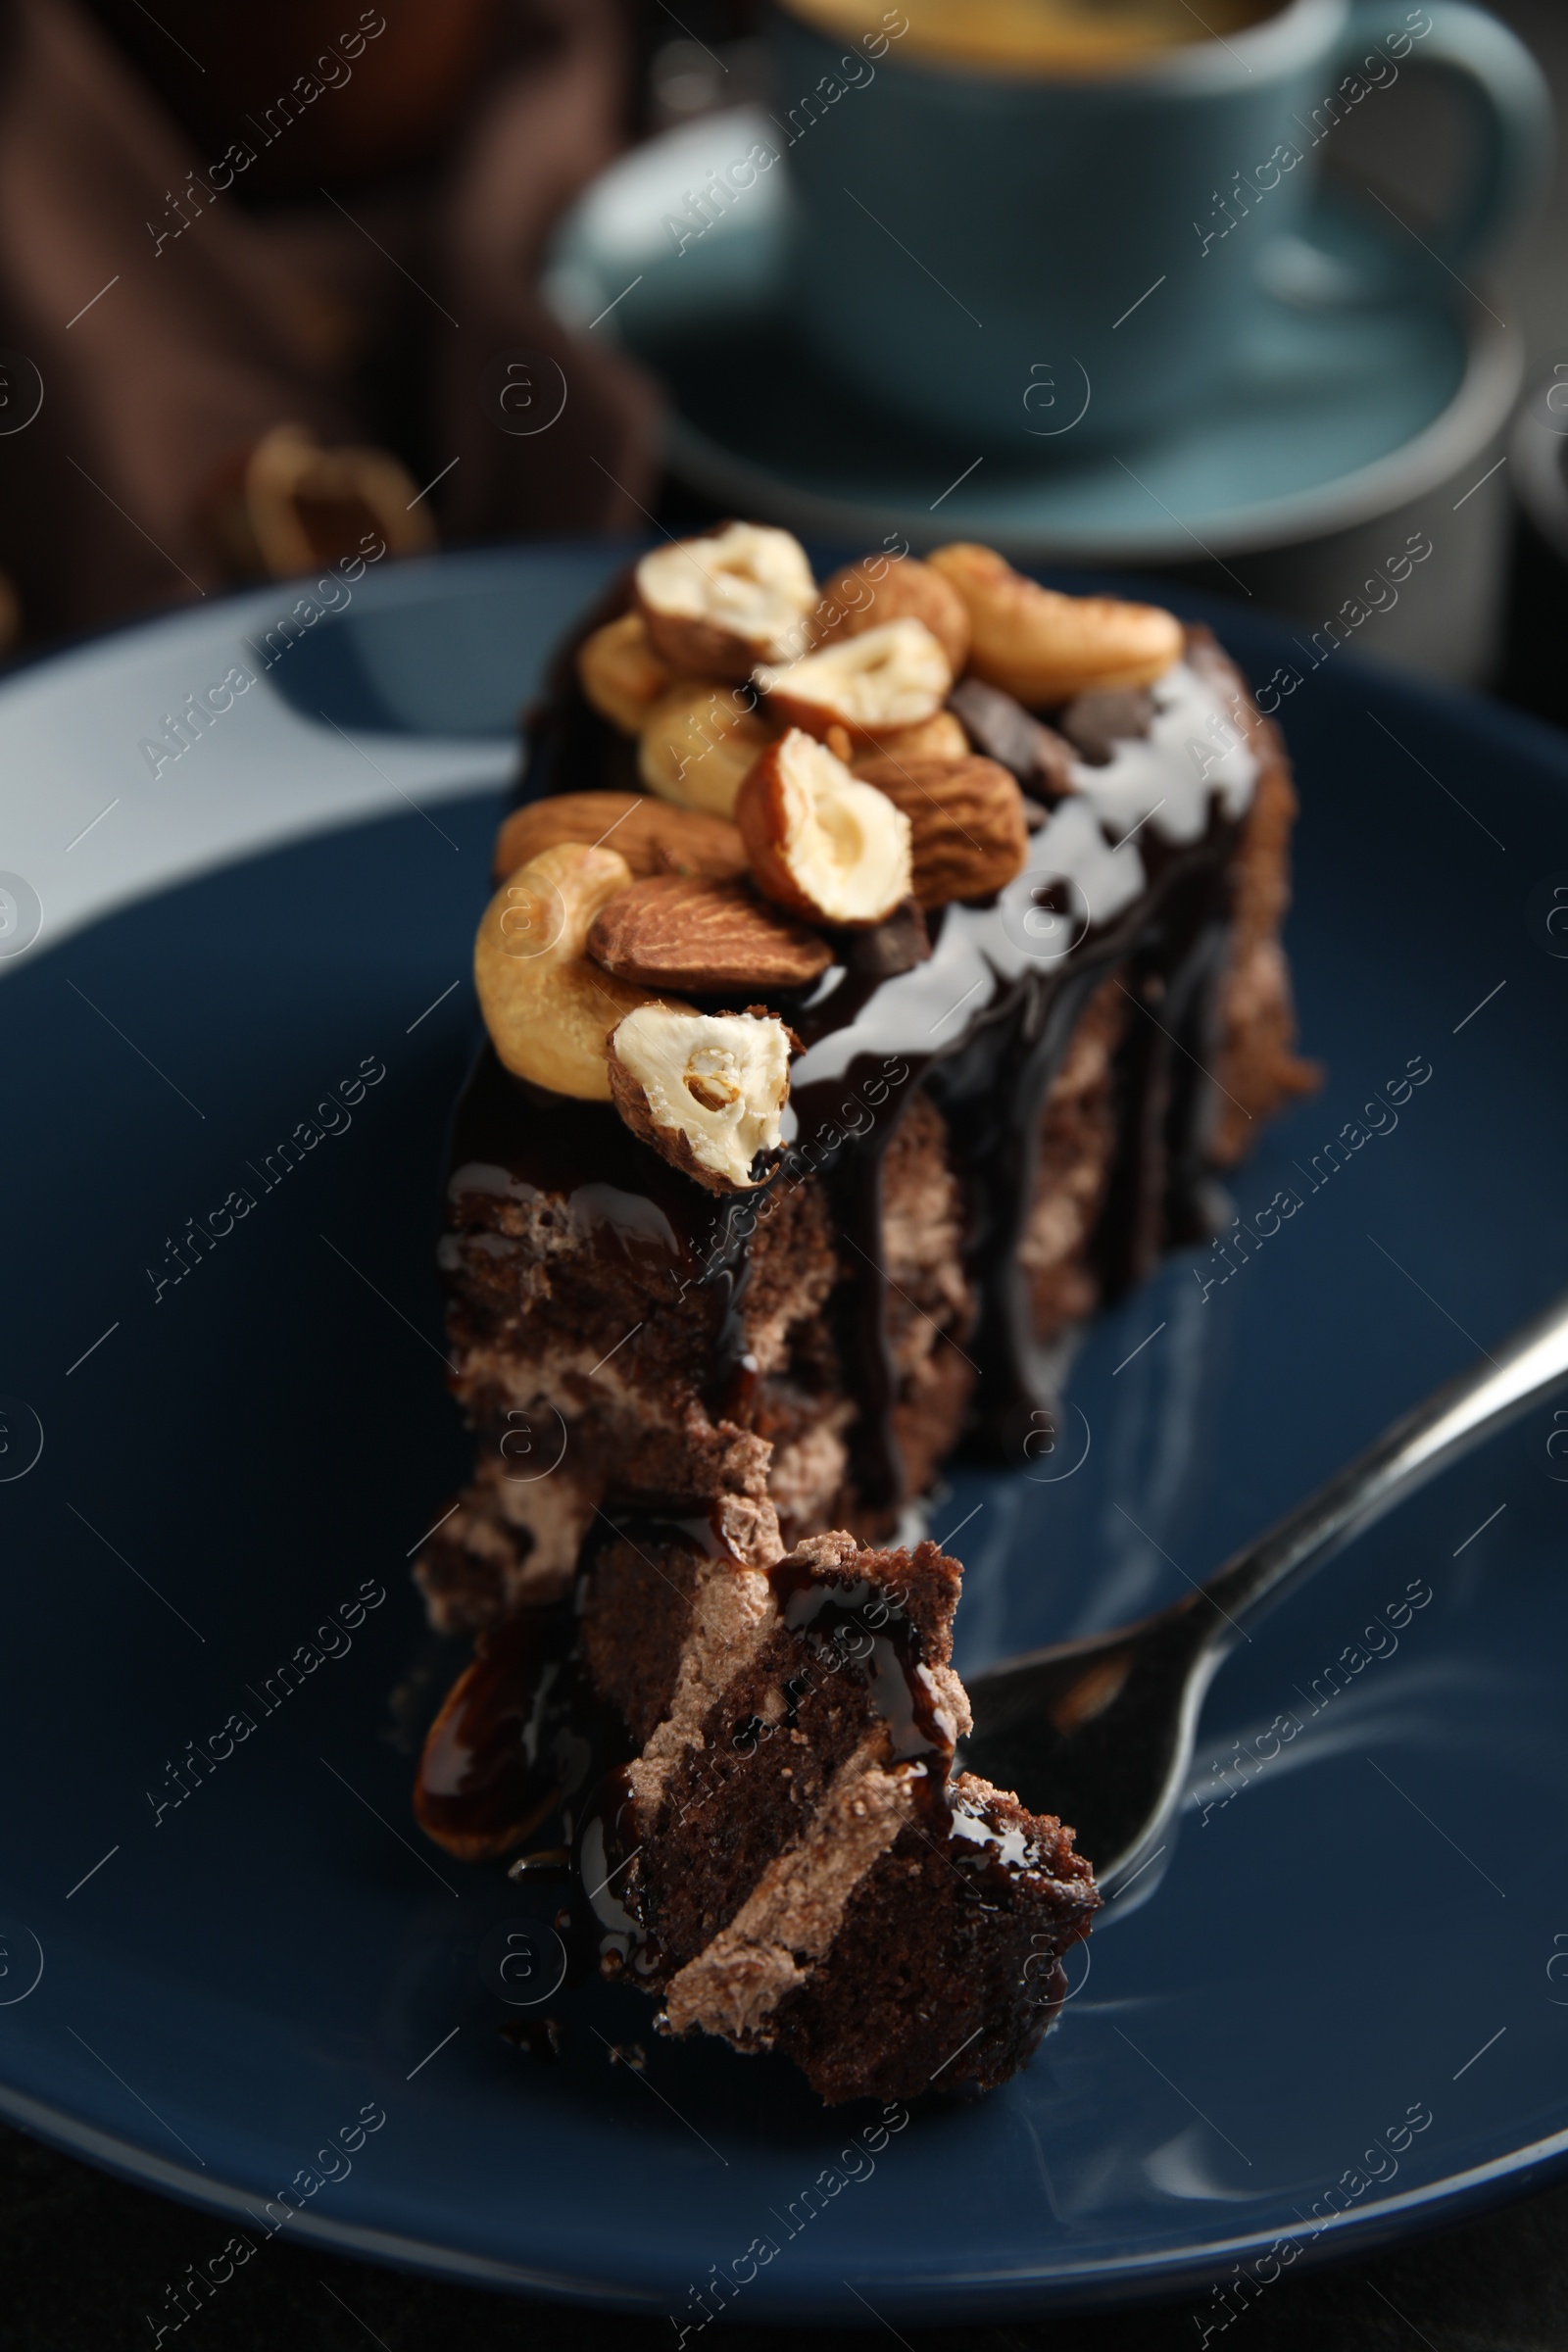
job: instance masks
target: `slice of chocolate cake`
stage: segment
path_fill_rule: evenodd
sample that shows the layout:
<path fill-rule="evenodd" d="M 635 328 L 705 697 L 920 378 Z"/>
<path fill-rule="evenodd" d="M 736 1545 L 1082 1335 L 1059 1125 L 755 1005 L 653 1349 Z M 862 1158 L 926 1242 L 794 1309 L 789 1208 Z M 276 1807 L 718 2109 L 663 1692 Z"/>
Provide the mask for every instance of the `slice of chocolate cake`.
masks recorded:
<path fill-rule="evenodd" d="M 477 1437 L 477 1468 L 416 1569 L 435 1624 L 482 1638 L 426 1754 L 418 1816 L 453 1851 L 496 1855 L 539 1830 L 541 1754 L 586 1754 L 559 1708 L 598 1719 L 598 1753 L 626 1769 L 586 1880 L 625 1908 L 609 1952 L 663 1996 L 671 2027 L 789 2051 L 827 2096 L 921 2084 L 940 2069 L 933 2038 L 964 2020 L 971 2053 L 952 2079 L 993 2082 L 1021 2061 L 1043 2025 L 1037 1966 L 1086 1928 L 1093 1889 L 1065 1832 L 949 1768 L 964 1702 L 948 1665 L 955 1564 L 882 1549 L 956 1446 L 1021 1462 L 1084 1322 L 1214 1221 L 1219 1171 L 1312 1075 L 1298 1061 L 1281 926 L 1295 803 L 1281 741 L 1211 636 L 1147 605 L 1054 595 L 975 546 L 867 559 L 819 588 L 790 535 L 740 522 L 645 558 L 567 650 L 529 730 L 524 796 L 503 826 L 474 968 L 489 1039 L 457 1109 L 442 1245 L 455 1392 Z"/>
<path fill-rule="evenodd" d="M 478 1859 L 526 1835 L 575 1845 L 579 1948 L 662 2000 L 661 2031 L 717 2035 L 742 2052 L 775 2050 L 795 2061 L 826 2101 L 993 2086 L 1025 2061 L 1055 2015 L 1065 1988 L 1060 1957 L 1086 1932 L 1100 1898 L 1070 1832 L 970 1774 L 952 1775 L 955 1741 L 970 1729 L 967 1700 L 949 1660 L 961 1570 L 928 1542 L 909 1551 L 860 1548 L 847 1532 L 817 1535 L 764 1567 L 741 1560 L 705 1527 L 639 1519 L 595 1543 L 576 1596 L 490 1637 L 429 1737 L 416 1800 L 420 1823 L 455 1854 Z"/>
<path fill-rule="evenodd" d="M 735 686 L 676 675 L 696 589 L 682 573 L 678 613 L 634 593 L 574 647 L 532 729 L 527 800 L 505 826 L 477 966 L 491 1037 L 456 1118 L 443 1246 L 457 1394 L 480 1441 L 475 1477 L 417 1568 L 436 1621 L 474 1629 L 564 1587 L 597 1509 L 722 1501 L 741 1549 L 758 1504 L 772 1501 L 789 1539 L 832 1524 L 885 1537 L 959 1440 L 1011 1459 L 1053 1396 L 1073 1332 L 1213 1220 L 1213 1176 L 1302 1083 L 1280 939 L 1294 800 L 1281 743 L 1209 635 L 1148 608 L 1052 596 L 979 549 L 856 566 L 830 584 L 806 625 L 818 650 Z M 707 1170 L 608 1039 L 647 1031 L 657 1003 L 674 1039 L 699 1015 L 772 1012 L 791 1064 L 787 1099 L 760 1105 L 779 1125 L 771 1158 Z M 771 549 L 746 612 L 786 634 L 779 580 L 801 595 L 797 557 Z M 737 524 L 692 559 L 728 582 L 758 534 Z M 1050 697 L 1051 726 L 1022 707 L 1016 691 Z"/>

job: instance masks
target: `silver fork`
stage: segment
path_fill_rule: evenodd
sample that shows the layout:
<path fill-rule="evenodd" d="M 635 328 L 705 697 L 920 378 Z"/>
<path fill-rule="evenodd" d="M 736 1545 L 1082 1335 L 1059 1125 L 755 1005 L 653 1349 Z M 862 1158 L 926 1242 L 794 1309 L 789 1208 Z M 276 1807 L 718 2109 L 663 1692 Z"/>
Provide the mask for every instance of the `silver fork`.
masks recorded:
<path fill-rule="evenodd" d="M 1144 1867 L 1169 1827 L 1187 1780 L 1202 1697 L 1225 1655 L 1258 1615 L 1444 1465 L 1568 1383 L 1568 1301 L 1567 1298 L 1394 1424 L 1371 1447 L 1230 1560 L 1207 1583 L 1157 1614 L 1112 1632 L 1025 1653 L 991 1668 L 967 1683 L 975 1729 L 963 1743 L 959 1764 L 1015 1792 L 1033 1811 L 1054 1813 L 1073 1827 L 1103 1889 L 1113 1891 Z"/>

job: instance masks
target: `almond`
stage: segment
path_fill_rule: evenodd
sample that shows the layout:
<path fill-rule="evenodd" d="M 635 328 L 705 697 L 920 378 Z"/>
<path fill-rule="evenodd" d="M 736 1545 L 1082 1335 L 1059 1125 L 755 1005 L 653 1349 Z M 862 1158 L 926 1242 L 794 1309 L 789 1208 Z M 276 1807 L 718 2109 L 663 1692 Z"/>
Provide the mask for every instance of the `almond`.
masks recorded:
<path fill-rule="evenodd" d="M 579 647 L 574 661 L 580 685 L 591 707 L 628 736 L 639 734 L 652 707 L 670 686 L 674 675 L 669 665 L 654 651 L 642 612 L 631 610 L 589 635 Z"/>
<path fill-rule="evenodd" d="M 1023 798 L 1014 777 L 997 761 L 972 755 L 958 761 L 874 761 L 858 770 L 862 780 L 886 794 L 908 817 L 912 839 L 913 895 L 923 908 L 992 896 L 1013 878 L 1025 864 L 1028 837 Z"/>
<path fill-rule="evenodd" d="M 962 725 L 952 710 L 944 710 L 918 725 L 895 730 L 873 738 L 845 754 L 855 773 L 860 773 L 867 760 L 886 757 L 907 761 L 914 760 L 961 760 L 967 756 L 971 747 Z"/>
<path fill-rule="evenodd" d="M 775 719 L 825 739 L 833 725 L 841 726 L 858 742 L 926 722 L 941 710 L 954 677 L 944 647 L 921 620 L 906 616 L 881 623 L 784 666 L 759 665 L 755 680 Z"/>
<path fill-rule="evenodd" d="M 710 679 L 744 681 L 759 662 L 788 662 L 805 650 L 807 617 L 818 595 L 809 564 L 798 541 L 789 532 L 746 522 L 731 522 L 712 535 L 670 543 L 644 556 L 635 569 L 635 592 L 654 651 L 679 673 Z"/>
<path fill-rule="evenodd" d="M 997 552 L 975 544 L 956 543 L 934 551 L 928 561 L 955 588 L 968 608 L 971 625 L 970 666 L 974 674 L 1033 709 L 1054 709 L 1090 688 L 1137 687 L 1152 683 L 1181 657 L 1185 638 L 1179 620 L 1160 608 L 1104 597 L 1078 598 L 1054 592 L 1014 570 Z"/>
<path fill-rule="evenodd" d="M 970 639 L 969 613 L 959 594 L 938 570 L 914 559 L 869 558 L 842 569 L 827 582 L 811 618 L 811 641 L 814 648 L 858 635 L 889 620 L 909 617 L 921 620 L 941 645 L 954 677 L 960 674 L 967 659 Z"/>
<path fill-rule="evenodd" d="M 909 822 L 886 793 L 858 780 L 826 747 L 802 730 L 792 730 L 760 758 L 744 780 L 736 800 L 735 816 L 751 858 L 754 878 L 765 895 L 807 921 L 844 928 L 865 928 L 882 922 L 911 890 Z"/>
<path fill-rule="evenodd" d="M 781 1113 L 789 1093 L 789 1057 L 798 1041 L 779 1019 L 761 1010 L 713 1015 L 651 1004 L 629 1014 L 613 1032 L 608 1047 L 610 1094 L 628 1128 L 684 1172 L 713 1191 L 747 1191 L 763 1182 L 781 1144 Z"/>
<path fill-rule="evenodd" d="M 745 884 L 698 882 L 662 876 L 637 882 L 612 900 L 599 914 L 588 937 L 587 952 L 594 960 L 616 977 L 654 987 L 710 995 L 736 989 L 786 990 L 805 986 L 830 966 L 833 953 L 823 939 L 765 905 Z"/>
<path fill-rule="evenodd" d="M 729 820 L 640 794 L 606 791 L 591 791 L 555 796 L 522 806 L 508 816 L 498 835 L 494 856 L 494 878 L 501 879 L 561 841 L 610 847 L 621 856 L 635 878 L 663 873 L 704 881 L 731 880 L 747 872 L 746 852 L 737 828 Z"/>

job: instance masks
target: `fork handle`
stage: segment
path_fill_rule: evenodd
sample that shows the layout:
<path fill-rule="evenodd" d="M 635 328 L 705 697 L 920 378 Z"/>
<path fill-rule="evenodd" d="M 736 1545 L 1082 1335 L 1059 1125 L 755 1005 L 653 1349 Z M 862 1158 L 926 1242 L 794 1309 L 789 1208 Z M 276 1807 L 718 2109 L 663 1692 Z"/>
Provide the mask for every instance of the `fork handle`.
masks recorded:
<path fill-rule="evenodd" d="M 1203 1587 L 1191 1605 L 1211 1621 L 1206 1641 L 1221 1652 L 1243 1632 L 1243 1619 L 1255 1614 L 1460 1453 L 1568 1384 L 1568 1300 L 1567 1297 L 1512 1336 L 1494 1355 L 1489 1355 L 1394 1423 L 1379 1440 L 1310 1496 L 1237 1553 Z"/>

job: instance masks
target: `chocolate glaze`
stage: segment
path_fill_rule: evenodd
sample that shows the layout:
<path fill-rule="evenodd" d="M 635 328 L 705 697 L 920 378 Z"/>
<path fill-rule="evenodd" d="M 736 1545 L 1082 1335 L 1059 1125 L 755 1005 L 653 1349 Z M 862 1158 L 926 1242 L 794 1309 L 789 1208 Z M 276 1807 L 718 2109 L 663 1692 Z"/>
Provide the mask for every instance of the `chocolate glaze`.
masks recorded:
<path fill-rule="evenodd" d="M 488 1858 L 511 1850 L 545 1824 L 580 1806 L 585 1785 L 598 1767 L 610 1724 L 601 1722 L 583 1675 L 571 1608 L 561 1603 L 525 1610 L 479 1638 L 472 1662 L 461 1676 L 427 1735 L 416 1783 L 415 1810 L 421 1827 L 441 1843 L 468 1858 Z"/>
<path fill-rule="evenodd" d="M 458 1105 L 450 1153 L 449 1198 L 477 1192 L 527 1202 L 541 1197 L 564 1196 L 576 1229 L 591 1232 L 606 1253 L 635 1260 L 644 1275 L 668 1288 L 670 1301 L 692 1298 L 708 1318 L 709 1408 L 728 1415 L 747 1385 L 741 1304 L 746 1283 L 753 1210 L 744 1197 L 716 1199 L 634 1137 L 612 1106 L 555 1095 L 508 1072 L 487 1041 Z"/>
<path fill-rule="evenodd" d="M 938 1720 L 936 1692 L 921 1671 L 923 1643 L 912 1618 L 879 1583 L 826 1580 L 816 1568 L 789 1557 L 769 1573 L 785 1629 L 805 1637 L 807 1645 L 830 1672 L 851 1671 L 865 1678 L 869 1696 L 887 1728 L 893 1764 L 924 1762 L 928 1788 L 945 1785 L 952 1765 L 955 1741 Z"/>

